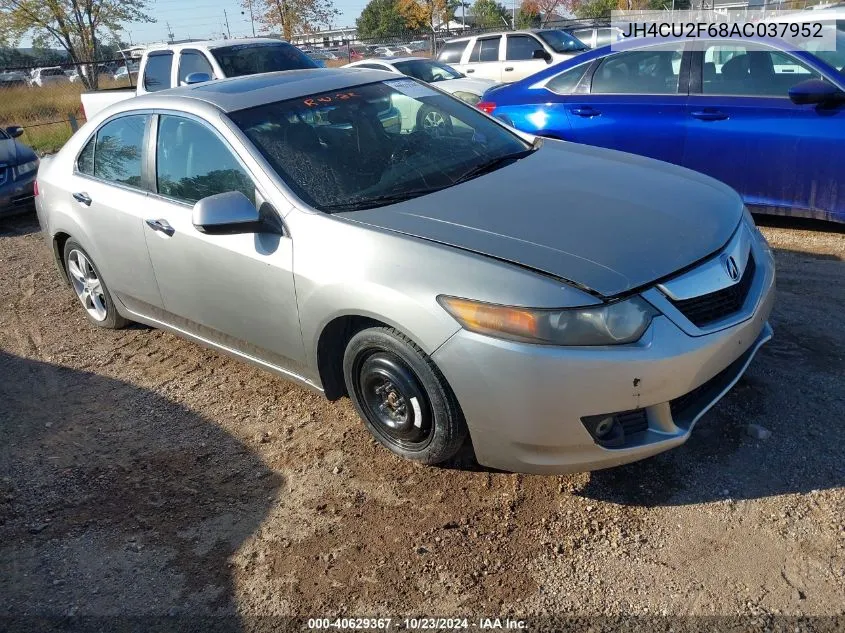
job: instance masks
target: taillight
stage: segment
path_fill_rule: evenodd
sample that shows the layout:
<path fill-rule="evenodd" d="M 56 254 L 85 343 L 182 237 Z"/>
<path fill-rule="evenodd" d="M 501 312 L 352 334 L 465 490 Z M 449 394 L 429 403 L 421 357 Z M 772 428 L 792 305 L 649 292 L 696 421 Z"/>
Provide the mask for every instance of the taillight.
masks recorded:
<path fill-rule="evenodd" d="M 36 179 L 34 182 L 34 196 L 38 196 L 39 194 L 38 182 Z"/>
<path fill-rule="evenodd" d="M 494 110 L 495 110 L 497 106 L 494 102 L 481 101 L 474 106 L 479 109 L 488 114 L 492 114 Z"/>

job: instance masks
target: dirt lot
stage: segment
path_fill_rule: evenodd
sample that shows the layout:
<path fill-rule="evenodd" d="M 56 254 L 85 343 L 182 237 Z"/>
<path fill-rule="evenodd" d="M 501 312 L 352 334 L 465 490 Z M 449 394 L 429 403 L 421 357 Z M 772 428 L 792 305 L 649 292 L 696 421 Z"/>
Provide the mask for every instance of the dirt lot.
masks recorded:
<path fill-rule="evenodd" d="M 845 630 L 845 267 L 845 232 L 820 226 L 771 221 L 764 231 L 777 250 L 780 295 L 773 319 L 775 334 L 738 386 L 700 423 L 687 445 L 644 462 L 603 472 L 547 477 L 488 472 L 465 454 L 445 468 L 422 467 L 393 457 L 371 440 L 347 399 L 333 404 L 253 368 L 160 331 L 139 327 L 113 333 L 89 327 L 69 289 L 60 283 L 33 218 L 0 223 L 0 628 L 116 631 L 118 619 L 49 619 L 71 616 L 165 616 L 162 629 L 210 630 L 214 622 L 245 630 L 284 622 L 258 616 L 417 615 L 526 617 L 534 629 L 551 616 L 669 616 L 662 622 L 675 629 L 726 620 L 692 620 L 689 616 L 742 615 L 741 630 L 778 624 L 780 614 L 792 616 L 788 630 Z M 749 436 L 748 424 L 759 424 L 772 434 L 766 440 Z M 228 616 L 198 626 L 198 615 Z"/>

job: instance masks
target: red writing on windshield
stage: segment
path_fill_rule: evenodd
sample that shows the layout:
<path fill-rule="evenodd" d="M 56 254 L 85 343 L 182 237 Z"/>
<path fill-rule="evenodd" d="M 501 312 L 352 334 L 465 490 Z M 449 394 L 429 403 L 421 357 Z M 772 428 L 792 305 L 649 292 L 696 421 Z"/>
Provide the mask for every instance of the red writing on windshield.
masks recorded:
<path fill-rule="evenodd" d="M 332 95 L 324 95 L 324 96 L 308 98 L 303 100 L 304 104 L 309 107 L 315 107 L 332 103 L 359 97 L 358 93 L 350 92 L 345 92 Z"/>

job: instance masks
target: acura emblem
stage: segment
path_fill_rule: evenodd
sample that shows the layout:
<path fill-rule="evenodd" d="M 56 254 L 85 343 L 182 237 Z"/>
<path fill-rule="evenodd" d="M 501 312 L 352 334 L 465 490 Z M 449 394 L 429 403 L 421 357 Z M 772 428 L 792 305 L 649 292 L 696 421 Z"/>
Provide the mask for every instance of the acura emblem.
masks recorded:
<path fill-rule="evenodd" d="M 729 256 L 725 261 L 725 267 L 728 275 L 733 281 L 737 281 L 740 275 L 738 266 L 733 256 Z"/>

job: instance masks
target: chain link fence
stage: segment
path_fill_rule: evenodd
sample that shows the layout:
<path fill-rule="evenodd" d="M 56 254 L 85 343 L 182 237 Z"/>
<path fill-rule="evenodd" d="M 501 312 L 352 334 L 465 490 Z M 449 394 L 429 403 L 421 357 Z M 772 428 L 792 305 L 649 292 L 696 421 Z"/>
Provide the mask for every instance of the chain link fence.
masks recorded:
<path fill-rule="evenodd" d="M 0 68 L 0 126 L 5 127 L 16 125 L 23 127 L 24 131 L 21 141 L 43 154 L 53 152 L 60 148 L 85 119 L 81 104 L 80 94 L 93 85 L 102 88 L 134 87 L 138 69 L 132 65 L 128 70 L 124 59 L 112 59 L 78 64 L 69 63 L 52 66 L 35 66 Z"/>

